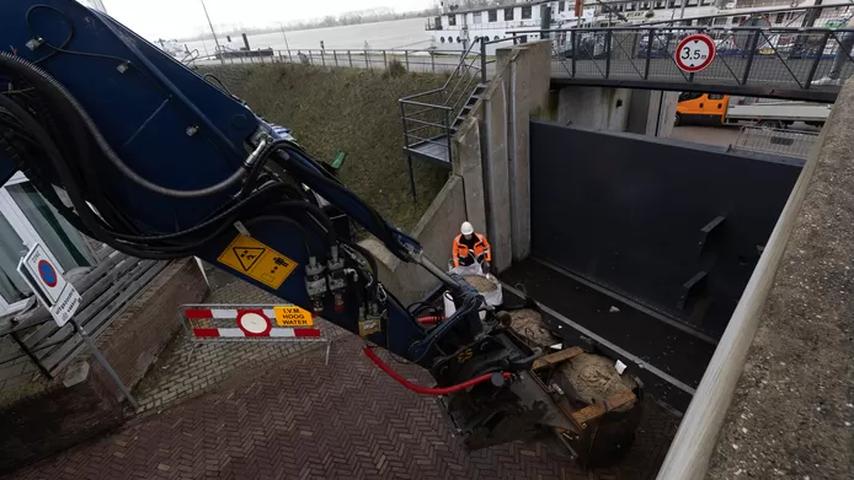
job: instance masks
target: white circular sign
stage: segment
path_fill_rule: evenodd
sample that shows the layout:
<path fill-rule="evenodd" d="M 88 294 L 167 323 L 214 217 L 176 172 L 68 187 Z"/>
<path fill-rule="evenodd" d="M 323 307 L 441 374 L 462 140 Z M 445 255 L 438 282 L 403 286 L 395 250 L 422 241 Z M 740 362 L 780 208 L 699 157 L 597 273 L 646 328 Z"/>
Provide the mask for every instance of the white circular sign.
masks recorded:
<path fill-rule="evenodd" d="M 260 314 L 252 312 L 247 312 L 242 314 L 238 320 L 241 328 L 249 333 L 256 334 L 261 334 L 266 332 L 269 327 L 269 321 L 267 318 Z"/>
<path fill-rule="evenodd" d="M 674 59 L 677 66 L 681 70 L 690 73 L 698 72 L 704 69 L 710 65 L 714 59 L 716 52 L 715 44 L 712 38 L 704 34 L 693 34 L 686 37 L 680 41 L 674 54 Z"/>

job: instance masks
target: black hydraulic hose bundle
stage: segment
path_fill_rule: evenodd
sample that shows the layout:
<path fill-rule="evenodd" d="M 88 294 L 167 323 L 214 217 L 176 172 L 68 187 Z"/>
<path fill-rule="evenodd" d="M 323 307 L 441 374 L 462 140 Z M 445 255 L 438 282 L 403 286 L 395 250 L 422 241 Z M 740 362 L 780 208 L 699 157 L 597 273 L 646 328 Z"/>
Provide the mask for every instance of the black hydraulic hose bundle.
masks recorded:
<path fill-rule="evenodd" d="M 279 142 L 267 146 L 251 169 L 241 168 L 228 178 L 213 186 L 191 191 L 176 190 L 157 185 L 143 178 L 126 165 L 112 149 L 84 109 L 64 87 L 39 67 L 15 56 L 0 51 L 0 73 L 10 78 L 17 85 L 23 85 L 29 93 L 12 98 L 0 94 L 0 146 L 15 159 L 41 193 L 77 228 L 117 249 L 138 257 L 165 259 L 191 255 L 195 249 L 232 226 L 234 222 L 284 210 L 298 219 L 317 222 L 326 235 L 325 243 L 332 244 L 337 240 L 331 222 L 322 210 L 304 199 L 287 201 L 294 190 L 279 182 L 259 186 L 262 163 L 282 146 Z M 210 195 L 235 187 L 240 180 L 247 181 L 234 200 L 207 220 L 179 232 L 150 235 L 143 234 L 117 210 L 99 188 L 97 173 L 90 160 L 95 155 L 102 155 L 134 182 L 158 194 L 182 199 Z M 53 186 L 61 186 L 67 193 L 72 205 L 67 207 L 59 198 Z"/>

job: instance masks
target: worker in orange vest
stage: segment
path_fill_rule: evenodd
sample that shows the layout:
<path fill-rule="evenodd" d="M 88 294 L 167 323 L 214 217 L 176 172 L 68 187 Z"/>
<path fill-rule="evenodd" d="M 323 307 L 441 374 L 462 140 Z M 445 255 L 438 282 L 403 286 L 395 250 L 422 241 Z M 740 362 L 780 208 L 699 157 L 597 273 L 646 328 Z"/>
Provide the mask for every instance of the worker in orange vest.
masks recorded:
<path fill-rule="evenodd" d="M 491 247 L 485 235 L 475 232 L 471 223 L 467 221 L 462 223 L 459 235 L 454 239 L 452 253 L 453 263 L 454 267 L 465 266 L 469 266 L 475 263 L 480 264 L 484 272 L 488 271 L 492 260 L 491 253 Z"/>

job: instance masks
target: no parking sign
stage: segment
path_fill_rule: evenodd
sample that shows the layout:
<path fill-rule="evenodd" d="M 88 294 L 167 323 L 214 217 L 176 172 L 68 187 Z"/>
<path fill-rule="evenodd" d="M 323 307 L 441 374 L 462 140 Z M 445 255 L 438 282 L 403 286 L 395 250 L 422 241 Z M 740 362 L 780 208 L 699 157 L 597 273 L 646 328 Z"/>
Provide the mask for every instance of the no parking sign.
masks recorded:
<path fill-rule="evenodd" d="M 76 290 L 62 275 L 58 267 L 48 255 L 44 247 L 37 243 L 30 250 L 19 262 L 17 269 L 23 278 L 54 318 L 58 326 L 62 327 L 68 322 L 80 306 L 81 298 Z"/>

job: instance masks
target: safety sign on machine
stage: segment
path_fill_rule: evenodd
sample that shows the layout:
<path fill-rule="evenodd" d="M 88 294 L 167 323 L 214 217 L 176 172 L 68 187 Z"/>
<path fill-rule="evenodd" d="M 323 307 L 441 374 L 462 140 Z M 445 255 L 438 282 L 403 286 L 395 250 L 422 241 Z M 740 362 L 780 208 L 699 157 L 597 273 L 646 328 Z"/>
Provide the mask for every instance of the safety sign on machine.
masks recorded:
<path fill-rule="evenodd" d="M 22 277 L 53 317 L 58 326 L 62 327 L 69 321 L 79 308 L 81 303 L 81 296 L 73 286 L 65 279 L 54 261 L 48 254 L 45 248 L 40 244 L 36 243 L 20 261 L 17 268 Z"/>
<path fill-rule="evenodd" d="M 297 262 L 289 258 L 267 245 L 249 236 L 240 234 L 236 237 L 219 256 L 217 260 L 221 263 L 249 277 L 274 289 L 278 289 L 287 278 L 298 266 Z"/>
<path fill-rule="evenodd" d="M 680 41 L 674 53 L 674 60 L 678 68 L 683 71 L 689 73 L 696 73 L 701 71 L 710 66 L 716 55 L 716 46 L 714 40 L 706 34 L 693 34 L 687 36 Z"/>
<path fill-rule="evenodd" d="M 314 324 L 311 312 L 294 305 L 271 306 L 247 305 L 186 305 L 182 307 L 182 318 L 190 334 L 197 340 L 321 340 L 321 331 Z"/>

